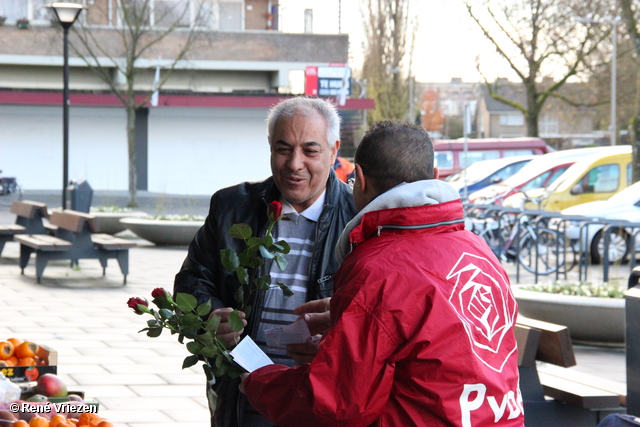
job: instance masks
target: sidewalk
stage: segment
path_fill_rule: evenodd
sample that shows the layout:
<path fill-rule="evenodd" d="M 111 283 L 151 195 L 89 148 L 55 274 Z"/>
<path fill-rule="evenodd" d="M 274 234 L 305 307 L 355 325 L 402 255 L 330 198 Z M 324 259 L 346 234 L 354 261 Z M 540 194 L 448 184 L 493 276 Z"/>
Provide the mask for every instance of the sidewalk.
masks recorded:
<path fill-rule="evenodd" d="M 167 334 L 157 338 L 150 338 L 138 331 L 146 326 L 147 316 L 136 316 L 125 304 L 130 296 L 150 297 L 150 293 L 156 286 L 172 290 L 174 277 L 186 254 L 186 247 L 156 247 L 131 235 L 126 235 L 140 246 L 130 250 L 130 272 L 126 286 L 122 286 L 122 275 L 115 259 L 110 261 L 104 278 L 98 260 L 80 260 L 80 270 L 70 269 L 68 261 L 50 261 L 40 285 L 36 284 L 33 259 L 22 277 L 18 264 L 19 246 L 14 242 L 7 243 L 0 261 L 0 339 L 16 337 L 44 344 L 59 352 L 58 374 L 66 381 L 70 390 L 83 390 L 88 398 L 97 400 L 100 405 L 99 414 L 109 419 L 118 427 L 209 427 L 203 369 L 198 365 L 185 370 L 180 369 L 188 351 L 174 337 Z M 574 369 L 626 383 L 624 348 L 575 347 L 578 364 Z M 15 222 L 7 208 L 0 207 L 0 224 Z M 610 277 L 628 277 L 628 266 L 623 266 Z M 521 272 L 522 284 L 532 280 L 532 274 Z M 506 269 L 515 282 L 511 264 L 506 264 Z M 594 270 L 589 273 L 592 280 L 598 273 Z"/>

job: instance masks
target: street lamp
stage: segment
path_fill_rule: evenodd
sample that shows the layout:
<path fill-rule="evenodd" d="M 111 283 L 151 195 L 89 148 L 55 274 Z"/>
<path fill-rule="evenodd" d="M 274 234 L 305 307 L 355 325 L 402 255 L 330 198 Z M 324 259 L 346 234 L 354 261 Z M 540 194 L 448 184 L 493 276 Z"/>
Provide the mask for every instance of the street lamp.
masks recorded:
<path fill-rule="evenodd" d="M 589 18 L 579 18 L 578 21 L 582 23 L 588 23 L 607 24 L 612 25 L 612 31 L 613 37 L 612 46 L 613 44 L 612 53 L 612 66 L 611 89 L 611 145 L 615 147 L 617 136 L 616 116 L 617 100 L 617 85 L 616 81 L 617 69 L 617 27 L 621 22 L 621 17 L 617 17 L 613 19 L 596 20 Z"/>
<path fill-rule="evenodd" d="M 81 5 L 73 3 L 54 3 L 48 6 L 53 10 L 55 16 L 63 29 L 64 37 L 64 48 L 63 87 L 63 176 L 62 199 L 62 210 L 66 209 L 66 187 L 68 184 L 68 153 L 69 131 L 69 76 L 68 53 L 68 35 L 69 29 L 76 20 L 83 8 Z"/>

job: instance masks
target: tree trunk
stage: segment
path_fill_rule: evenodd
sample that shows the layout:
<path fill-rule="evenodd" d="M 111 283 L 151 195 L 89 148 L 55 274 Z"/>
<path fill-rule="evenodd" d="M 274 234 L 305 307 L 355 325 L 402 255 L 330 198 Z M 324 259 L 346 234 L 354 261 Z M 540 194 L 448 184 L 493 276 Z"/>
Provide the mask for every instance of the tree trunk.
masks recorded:
<path fill-rule="evenodd" d="M 540 107 L 538 106 L 537 99 L 537 93 L 535 81 L 532 82 L 525 82 L 525 86 L 527 99 L 527 108 L 525 116 L 526 123 L 527 129 L 527 136 L 534 137 L 539 137 L 538 128 L 538 124 Z"/>
<path fill-rule="evenodd" d="M 635 116 L 630 123 L 630 137 L 631 141 L 633 158 L 632 161 L 632 182 L 635 183 L 640 181 L 640 71 L 637 75 L 636 84 L 636 107 Z M 638 61 L 638 65 L 640 66 L 640 61 Z"/>
<path fill-rule="evenodd" d="M 128 207 L 138 207 L 137 200 L 137 175 L 136 162 L 135 139 L 136 107 L 131 96 L 131 102 L 128 102 L 126 106 L 127 120 L 127 132 L 128 154 L 129 192 L 129 200 Z"/>

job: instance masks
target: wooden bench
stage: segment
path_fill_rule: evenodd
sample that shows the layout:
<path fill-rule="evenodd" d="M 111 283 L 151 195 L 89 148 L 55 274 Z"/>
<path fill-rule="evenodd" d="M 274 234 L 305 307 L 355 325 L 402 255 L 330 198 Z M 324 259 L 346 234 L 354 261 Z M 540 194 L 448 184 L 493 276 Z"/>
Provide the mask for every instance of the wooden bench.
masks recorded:
<path fill-rule="evenodd" d="M 69 210 L 52 213 L 49 222 L 56 227 L 54 236 L 43 234 L 16 235 L 13 239 L 20 243 L 20 266 L 23 274 L 29 260 L 31 253 L 36 252 L 36 280 L 40 283 L 43 272 L 49 260 L 64 259 L 72 260 L 72 264 L 80 259 L 98 259 L 103 267 L 103 276 L 106 272 L 107 260 L 111 258 L 117 260 L 124 277 L 124 285 L 128 274 L 128 249 L 137 246 L 132 242 L 105 234 L 92 234 L 96 229 L 94 222 L 94 216 L 85 213 Z"/>
<path fill-rule="evenodd" d="M 613 381 L 576 371 L 568 368 L 577 365 L 569 332 L 565 326 L 519 317 L 516 326 L 515 333 L 518 346 L 518 358 L 520 377 L 520 384 L 525 412 L 525 423 L 527 427 L 566 426 L 596 426 L 606 416 L 612 413 L 624 413 L 626 401 L 626 385 Z"/>
<path fill-rule="evenodd" d="M 16 214 L 16 220 L 14 224 L 0 225 L 0 256 L 7 241 L 13 241 L 14 236 L 18 234 L 43 234 L 47 232 L 43 223 L 43 219 L 48 217 L 48 213 L 45 204 L 32 201 L 14 201 L 9 212 Z"/>

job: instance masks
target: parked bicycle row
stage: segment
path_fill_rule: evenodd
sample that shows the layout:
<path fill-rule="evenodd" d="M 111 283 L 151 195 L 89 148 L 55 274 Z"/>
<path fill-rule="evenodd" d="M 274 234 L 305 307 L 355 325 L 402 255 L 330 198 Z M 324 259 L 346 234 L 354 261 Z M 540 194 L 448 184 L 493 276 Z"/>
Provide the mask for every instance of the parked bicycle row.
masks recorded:
<path fill-rule="evenodd" d="M 466 204 L 467 228 L 483 238 L 499 259 L 503 262 L 514 262 L 516 266 L 516 274 L 519 275 L 520 267 L 535 275 L 550 275 L 555 273 L 556 279 L 578 266 L 579 280 L 586 280 L 587 268 L 590 265 L 602 264 L 605 282 L 608 277 L 608 268 L 611 263 L 629 263 L 632 270 L 636 263 L 636 250 L 640 240 L 637 236 L 640 231 L 640 223 L 617 219 L 608 219 L 603 217 L 582 215 L 572 215 L 546 211 L 516 208 L 493 205 L 478 205 Z"/>

